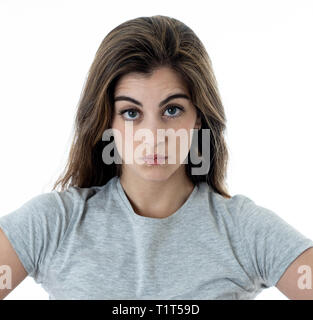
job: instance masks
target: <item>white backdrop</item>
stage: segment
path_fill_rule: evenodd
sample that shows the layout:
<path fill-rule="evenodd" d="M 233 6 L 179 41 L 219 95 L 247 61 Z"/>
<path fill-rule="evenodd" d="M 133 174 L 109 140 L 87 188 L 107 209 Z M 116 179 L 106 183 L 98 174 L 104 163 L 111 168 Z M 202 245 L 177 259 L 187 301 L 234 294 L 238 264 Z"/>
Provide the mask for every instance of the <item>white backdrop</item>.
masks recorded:
<path fill-rule="evenodd" d="M 16 209 L 35 195 L 49 191 L 64 166 L 70 145 L 75 110 L 88 71 L 96 51 L 105 35 L 119 24 L 131 18 L 161 14 L 177 18 L 194 30 L 204 44 L 212 61 L 226 113 L 228 126 L 226 136 L 230 154 L 228 177 L 227 181 L 231 195 L 241 193 L 253 199 L 256 203 L 272 210 L 309 238 L 313 239 L 313 211 L 312 207 L 313 155 L 312 147 L 313 129 L 313 98 L 312 94 L 313 72 L 313 2 L 309 0 L 268 0 L 160 1 L 96 1 L 92 0 L 50 1 L 29 1 L 0 0 L 0 87 L 1 110 L 0 123 L 1 151 L 0 166 L 0 217 Z M 32 278 L 28 277 L 4 299 L 48 299 L 48 294 Z M 277 289 L 273 287 L 263 291 L 256 299 L 288 299 Z"/>

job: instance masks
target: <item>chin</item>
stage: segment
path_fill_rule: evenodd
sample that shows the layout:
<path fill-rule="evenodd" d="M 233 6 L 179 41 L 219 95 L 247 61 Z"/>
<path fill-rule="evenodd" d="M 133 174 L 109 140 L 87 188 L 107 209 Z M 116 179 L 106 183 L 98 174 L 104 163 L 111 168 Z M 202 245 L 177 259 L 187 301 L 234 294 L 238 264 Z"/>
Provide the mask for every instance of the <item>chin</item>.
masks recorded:
<path fill-rule="evenodd" d="M 143 165 L 143 166 L 136 169 L 137 173 L 142 179 L 150 181 L 159 181 L 157 182 L 169 180 L 167 179 L 173 174 L 173 170 L 169 170 L 169 166 L 157 166 Z"/>

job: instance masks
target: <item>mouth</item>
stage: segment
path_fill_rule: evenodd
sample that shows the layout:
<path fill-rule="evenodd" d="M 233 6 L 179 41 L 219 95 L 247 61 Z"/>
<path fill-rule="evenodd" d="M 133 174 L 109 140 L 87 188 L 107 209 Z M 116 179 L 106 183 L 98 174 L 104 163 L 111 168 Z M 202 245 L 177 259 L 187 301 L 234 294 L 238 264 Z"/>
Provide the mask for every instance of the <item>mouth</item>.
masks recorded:
<path fill-rule="evenodd" d="M 160 164 L 164 164 L 166 159 L 168 159 L 168 157 L 163 155 L 155 154 L 154 155 L 150 155 L 140 158 L 146 162 L 146 163 L 155 165 Z"/>

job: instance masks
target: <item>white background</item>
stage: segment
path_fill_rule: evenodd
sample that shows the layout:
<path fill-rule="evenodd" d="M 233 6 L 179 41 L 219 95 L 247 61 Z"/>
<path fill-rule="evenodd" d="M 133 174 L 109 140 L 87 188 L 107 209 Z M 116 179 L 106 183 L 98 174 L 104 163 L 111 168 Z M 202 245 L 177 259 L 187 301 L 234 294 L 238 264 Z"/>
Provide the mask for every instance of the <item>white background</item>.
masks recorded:
<path fill-rule="evenodd" d="M 1 109 L 0 124 L 1 150 L 0 167 L 0 216 L 9 213 L 37 194 L 49 191 L 63 168 L 69 151 L 75 110 L 87 73 L 99 45 L 109 31 L 124 21 L 141 16 L 160 14 L 175 17 L 192 28 L 204 44 L 212 61 L 227 118 L 227 128 L 226 137 L 230 153 L 230 158 L 227 182 L 231 195 L 241 193 L 253 199 L 256 203 L 272 210 L 309 238 L 313 239 L 312 195 L 313 163 L 312 141 L 313 135 L 312 117 L 313 99 L 312 94 L 313 72 L 313 2 L 309 0 L 231 1 L 134 1 L 29 1 L 0 1 L 0 88 Z M 4 299 L 48 299 L 48 294 L 32 278 L 28 277 Z M 263 291 L 256 299 L 287 299 L 275 286 Z"/>

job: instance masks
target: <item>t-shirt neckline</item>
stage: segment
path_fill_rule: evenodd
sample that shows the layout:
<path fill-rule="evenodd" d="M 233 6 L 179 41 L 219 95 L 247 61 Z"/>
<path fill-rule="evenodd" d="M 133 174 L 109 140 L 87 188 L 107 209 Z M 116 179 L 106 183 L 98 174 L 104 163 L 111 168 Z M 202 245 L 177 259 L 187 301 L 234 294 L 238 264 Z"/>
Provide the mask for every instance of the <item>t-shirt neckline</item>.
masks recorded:
<path fill-rule="evenodd" d="M 182 206 L 169 216 L 164 218 L 157 218 L 142 216 L 134 212 L 133 208 L 127 197 L 125 192 L 121 184 L 118 175 L 115 178 L 115 186 L 118 193 L 122 201 L 127 208 L 127 211 L 133 220 L 139 223 L 152 225 L 169 223 L 176 222 L 184 217 L 187 212 L 188 207 L 190 206 L 197 193 L 199 189 L 198 185 L 196 185 Z"/>

